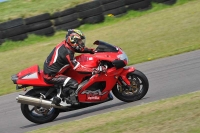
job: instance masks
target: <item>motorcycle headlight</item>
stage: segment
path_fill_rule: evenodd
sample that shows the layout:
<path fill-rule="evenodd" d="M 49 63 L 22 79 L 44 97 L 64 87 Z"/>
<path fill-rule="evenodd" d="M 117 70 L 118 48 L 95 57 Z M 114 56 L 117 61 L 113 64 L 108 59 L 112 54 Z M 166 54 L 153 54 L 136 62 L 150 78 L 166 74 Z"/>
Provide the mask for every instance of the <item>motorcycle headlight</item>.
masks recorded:
<path fill-rule="evenodd" d="M 124 51 L 123 50 L 121 55 L 120 53 L 117 57 L 122 60 L 125 60 L 127 63 L 128 65 L 128 58 Z"/>

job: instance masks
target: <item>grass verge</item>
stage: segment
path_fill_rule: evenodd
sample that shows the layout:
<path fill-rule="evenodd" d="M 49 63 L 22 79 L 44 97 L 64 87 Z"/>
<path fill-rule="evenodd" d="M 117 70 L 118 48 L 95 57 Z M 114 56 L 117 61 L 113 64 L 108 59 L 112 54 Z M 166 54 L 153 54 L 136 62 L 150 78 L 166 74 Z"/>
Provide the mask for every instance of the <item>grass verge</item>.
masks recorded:
<path fill-rule="evenodd" d="M 77 133 L 131 133 L 135 132 L 144 133 L 168 133 L 172 132 L 185 133 L 200 133 L 199 121 L 200 123 L 200 111 L 199 113 L 200 108 L 199 104 L 200 98 L 200 92 L 196 92 L 171 98 L 142 105 L 134 107 L 127 108 L 123 110 L 119 110 L 82 119 L 70 122 L 67 122 L 49 127 L 44 128 L 33 131 L 30 133 L 55 133 L 53 132 L 62 133 L 72 133 L 70 132 Z"/>
<path fill-rule="evenodd" d="M 200 48 L 200 21 L 199 17 L 200 5 L 200 1 L 196 0 L 184 4 L 179 2 L 175 5 L 171 7 L 163 8 L 161 4 L 158 4 L 159 8 L 157 7 L 153 7 L 152 11 L 142 12 L 138 13 L 138 15 L 131 17 L 131 14 L 135 14 L 132 11 L 125 15 L 121 18 L 108 18 L 107 22 L 95 25 L 84 25 L 79 28 L 85 33 L 87 39 L 87 43 L 90 48 L 93 42 L 97 39 L 102 40 L 121 47 L 127 54 L 129 58 L 129 65 L 141 62 L 152 60 L 159 58 L 173 55 L 198 49 Z M 65 32 L 58 32 L 52 37 L 46 38 L 48 37 L 29 36 L 31 37 L 22 42 L 7 42 L 3 44 L 0 48 L 0 94 L 1 95 L 13 92 L 15 92 L 15 87 L 10 79 L 11 75 L 16 73 L 27 67 L 37 64 L 42 68 L 45 59 L 53 48 L 58 43 L 65 38 Z"/>

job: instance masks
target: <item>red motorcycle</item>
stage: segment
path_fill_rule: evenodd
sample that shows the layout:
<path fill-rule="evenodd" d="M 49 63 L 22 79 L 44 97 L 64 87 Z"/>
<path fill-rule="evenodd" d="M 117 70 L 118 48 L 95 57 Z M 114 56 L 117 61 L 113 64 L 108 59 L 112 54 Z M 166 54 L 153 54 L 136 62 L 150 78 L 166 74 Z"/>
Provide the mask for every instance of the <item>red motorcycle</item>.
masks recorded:
<path fill-rule="evenodd" d="M 23 114 L 26 118 L 32 122 L 37 123 L 46 123 L 54 120 L 58 116 L 60 112 L 64 112 L 71 111 L 95 105 L 112 100 L 111 90 L 115 97 L 122 101 L 127 102 L 131 102 L 139 100 L 145 96 L 148 90 L 149 86 L 148 80 L 146 76 L 141 72 L 137 70 L 133 67 L 124 67 L 127 65 L 128 61 L 127 55 L 123 52 L 121 48 L 112 45 L 102 41 L 95 41 L 94 44 L 98 45 L 95 51 L 95 54 L 83 54 L 76 56 L 76 60 L 80 62 L 84 66 L 93 68 L 97 68 L 99 66 L 105 66 L 108 70 L 95 74 L 86 74 L 77 72 L 72 69 L 66 71 L 65 75 L 69 76 L 76 80 L 79 84 L 78 88 L 76 92 L 79 103 L 78 105 L 73 105 L 69 106 L 69 98 L 63 98 L 62 102 L 58 105 L 52 104 L 52 100 L 55 96 L 60 94 L 63 88 L 61 86 L 49 84 L 46 84 L 43 79 L 43 71 L 39 69 L 38 65 L 35 65 L 24 70 L 12 76 L 12 81 L 16 84 L 16 89 L 22 89 L 26 90 L 26 87 L 33 87 L 24 95 L 20 95 L 16 98 L 19 103 L 21 103 L 21 110 Z"/>

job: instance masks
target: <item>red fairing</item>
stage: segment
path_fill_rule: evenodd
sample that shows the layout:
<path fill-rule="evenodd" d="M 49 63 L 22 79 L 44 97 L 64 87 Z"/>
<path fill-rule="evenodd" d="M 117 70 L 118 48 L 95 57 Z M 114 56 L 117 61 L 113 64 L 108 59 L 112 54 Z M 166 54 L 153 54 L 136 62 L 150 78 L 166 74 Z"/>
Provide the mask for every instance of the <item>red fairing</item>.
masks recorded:
<path fill-rule="evenodd" d="M 127 85 L 130 85 L 130 83 L 128 79 L 127 78 L 127 74 L 130 72 L 132 72 L 136 69 L 133 67 L 128 67 L 126 68 L 119 68 L 121 69 L 112 68 L 107 71 L 106 74 L 94 75 L 90 78 L 89 82 L 85 84 L 83 88 L 79 91 L 78 96 L 80 102 L 93 102 L 104 101 L 106 100 L 111 89 L 115 86 L 117 81 L 118 81 L 118 77 L 121 76 L 124 81 L 125 81 Z M 98 82 L 102 82 L 105 81 L 106 83 L 106 85 L 102 92 L 99 88 L 98 89 L 97 87 L 95 91 L 88 91 L 87 89 L 95 83 Z"/>
<path fill-rule="evenodd" d="M 91 76 L 91 74 L 83 74 L 74 70 L 71 68 L 67 71 L 65 71 L 67 72 L 63 74 L 66 75 L 72 78 L 78 82 L 80 84 L 86 76 Z"/>
<path fill-rule="evenodd" d="M 43 79 L 43 71 L 41 71 L 39 70 L 39 66 L 37 65 L 33 65 L 35 66 L 32 66 L 28 68 L 23 70 L 17 74 L 18 80 L 17 79 L 17 84 L 25 85 L 36 86 L 53 86 L 49 84 L 46 84 Z"/>
<path fill-rule="evenodd" d="M 78 97 L 80 102 L 92 102 L 103 101 L 107 100 L 108 96 L 108 95 L 110 91 L 114 86 L 117 81 L 117 79 L 112 76 L 106 76 L 105 74 L 102 74 L 98 75 L 94 75 L 92 76 L 87 84 L 85 84 L 81 90 L 80 92 L 79 90 Z M 96 89 L 92 91 L 88 90 L 88 88 L 92 86 L 94 83 L 98 83 L 96 82 L 105 82 L 106 85 L 104 89 L 101 92 L 100 88 L 96 88 Z"/>
<path fill-rule="evenodd" d="M 98 58 L 100 60 L 104 60 L 111 61 L 115 60 L 117 55 L 121 54 L 120 50 L 119 52 L 113 53 L 113 52 L 99 53 L 98 53 L 95 55 L 97 59 Z"/>
<path fill-rule="evenodd" d="M 94 68 L 98 67 L 99 61 L 102 60 L 111 61 L 111 62 L 116 59 L 118 59 L 116 58 L 120 59 L 120 55 L 124 53 L 123 52 L 119 47 L 119 51 L 115 53 L 111 52 L 106 52 L 91 54 L 84 54 L 77 56 L 76 55 L 76 59 L 79 63 L 80 61 L 80 64 L 86 67 Z M 127 63 L 127 60 L 123 60 L 126 65 L 127 65 L 128 61 Z"/>
<path fill-rule="evenodd" d="M 80 64 L 86 67 L 92 68 L 96 68 L 98 65 L 98 57 L 97 59 L 95 55 L 87 54 L 81 54 L 83 55 L 76 56 L 76 59 L 79 63 L 80 61 Z"/>

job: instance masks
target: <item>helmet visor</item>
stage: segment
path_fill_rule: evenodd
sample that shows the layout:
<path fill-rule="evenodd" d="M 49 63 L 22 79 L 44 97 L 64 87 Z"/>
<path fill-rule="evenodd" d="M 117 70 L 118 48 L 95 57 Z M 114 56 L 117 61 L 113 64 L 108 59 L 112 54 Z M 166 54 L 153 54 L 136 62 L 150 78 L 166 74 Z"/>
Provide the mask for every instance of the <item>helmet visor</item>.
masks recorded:
<path fill-rule="evenodd" d="M 83 47 L 84 49 L 85 45 L 85 39 L 79 39 L 78 42 L 79 46 Z"/>

